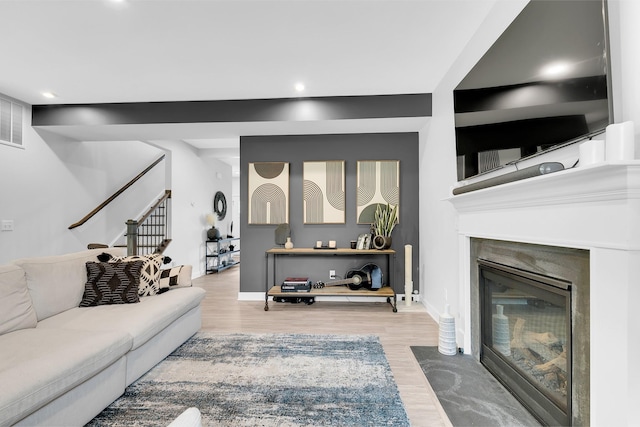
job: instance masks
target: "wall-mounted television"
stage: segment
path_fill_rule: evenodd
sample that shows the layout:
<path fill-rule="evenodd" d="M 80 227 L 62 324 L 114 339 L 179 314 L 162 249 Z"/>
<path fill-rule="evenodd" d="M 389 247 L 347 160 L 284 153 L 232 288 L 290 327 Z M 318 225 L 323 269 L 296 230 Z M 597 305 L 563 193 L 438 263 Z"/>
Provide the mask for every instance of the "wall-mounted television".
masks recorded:
<path fill-rule="evenodd" d="M 606 0 L 532 0 L 527 5 L 454 90 L 455 129 L 458 166 L 458 180 L 463 180 L 569 144 L 590 138 L 602 132 L 613 120 L 610 78 L 607 7 Z"/>

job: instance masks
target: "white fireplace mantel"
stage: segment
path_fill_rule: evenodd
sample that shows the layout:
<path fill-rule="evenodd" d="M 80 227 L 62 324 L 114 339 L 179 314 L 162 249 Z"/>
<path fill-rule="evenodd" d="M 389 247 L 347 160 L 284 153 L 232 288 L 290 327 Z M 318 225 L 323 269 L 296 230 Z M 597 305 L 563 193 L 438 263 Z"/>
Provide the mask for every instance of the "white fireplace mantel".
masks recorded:
<path fill-rule="evenodd" d="M 566 170 L 458 195 L 448 198 L 459 214 L 458 232 L 464 235 L 582 248 L 600 247 L 628 250 L 640 250 L 640 160 L 626 163 L 607 163 Z"/>
<path fill-rule="evenodd" d="M 459 212 L 482 211 L 509 208 L 522 208 L 541 205 L 560 205 L 570 203 L 577 203 L 607 201 L 630 197 L 635 199 L 640 198 L 640 161 L 617 163 L 611 162 L 569 169 L 528 179 L 513 182 L 451 197 L 449 200 Z"/>
<path fill-rule="evenodd" d="M 589 250 L 590 268 L 591 425 L 627 425 L 640 418 L 640 387 L 637 380 L 640 376 L 640 368 L 636 362 L 640 349 L 640 323 L 634 315 L 640 298 L 640 160 L 622 163 L 609 162 L 566 170 L 458 195 L 446 199 L 456 209 L 458 216 L 461 316 L 458 333 L 465 350 L 470 347 L 471 332 L 470 319 L 470 238 L 474 237 L 584 249 Z"/>

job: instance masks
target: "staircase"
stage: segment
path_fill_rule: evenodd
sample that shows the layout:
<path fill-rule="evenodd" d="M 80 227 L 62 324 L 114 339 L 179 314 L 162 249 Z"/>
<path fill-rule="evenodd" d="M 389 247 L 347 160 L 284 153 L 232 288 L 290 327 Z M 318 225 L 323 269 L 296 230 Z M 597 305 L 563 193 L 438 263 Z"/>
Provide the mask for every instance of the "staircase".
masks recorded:
<path fill-rule="evenodd" d="M 159 199 L 140 219 L 136 220 L 131 219 L 127 221 L 127 231 L 126 235 L 128 255 L 143 255 L 153 253 L 162 253 L 170 242 L 170 204 L 171 194 L 171 190 L 166 190 L 164 196 Z"/>
<path fill-rule="evenodd" d="M 128 255 L 143 255 L 153 253 L 163 253 L 167 246 L 171 241 L 170 234 L 171 190 L 165 190 L 164 194 L 152 205 L 142 217 L 137 220 L 130 219 L 126 222 L 127 228 L 125 236 Z M 164 160 L 164 154 L 150 165 L 79 221 L 69 226 L 70 230 L 81 226 L 103 209 L 152 169 Z M 108 246 L 101 243 L 89 243 L 87 247 L 104 247 Z"/>

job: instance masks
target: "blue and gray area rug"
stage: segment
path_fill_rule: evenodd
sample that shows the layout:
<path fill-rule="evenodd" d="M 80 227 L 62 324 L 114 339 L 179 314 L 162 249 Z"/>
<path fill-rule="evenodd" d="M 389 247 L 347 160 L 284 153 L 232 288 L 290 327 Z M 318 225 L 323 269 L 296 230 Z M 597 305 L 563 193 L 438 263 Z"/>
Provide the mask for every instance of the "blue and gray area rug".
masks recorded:
<path fill-rule="evenodd" d="M 197 334 L 145 375 L 127 388 L 125 394 L 95 418 L 89 426 L 166 426 L 188 407 L 197 407 L 201 410 L 203 426 L 410 426 L 387 360 L 378 338 L 374 336 L 305 335 L 297 334 L 235 334 L 221 335 L 201 332 Z"/>

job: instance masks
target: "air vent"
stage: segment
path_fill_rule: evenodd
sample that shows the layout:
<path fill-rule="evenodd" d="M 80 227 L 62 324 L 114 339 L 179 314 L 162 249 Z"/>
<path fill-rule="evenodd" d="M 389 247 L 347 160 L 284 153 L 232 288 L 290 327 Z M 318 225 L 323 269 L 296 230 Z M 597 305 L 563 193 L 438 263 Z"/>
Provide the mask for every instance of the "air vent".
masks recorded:
<path fill-rule="evenodd" d="M 9 100 L 0 97 L 0 142 L 4 142 L 20 146 L 23 144 L 23 106 Z"/>

